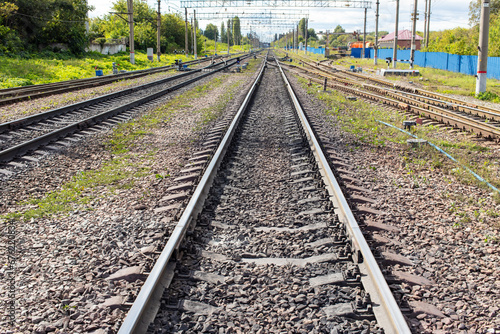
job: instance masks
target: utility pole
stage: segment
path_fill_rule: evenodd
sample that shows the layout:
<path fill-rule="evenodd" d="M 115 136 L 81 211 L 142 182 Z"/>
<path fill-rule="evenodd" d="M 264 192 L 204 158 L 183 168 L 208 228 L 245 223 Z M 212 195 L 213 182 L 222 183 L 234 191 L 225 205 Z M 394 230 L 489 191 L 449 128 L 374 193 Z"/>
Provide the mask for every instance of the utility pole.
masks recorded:
<path fill-rule="evenodd" d="M 367 7 L 365 7 L 364 10 L 364 23 L 363 40 L 362 54 L 361 58 L 364 59 L 365 57 L 366 38 L 366 30 L 367 12 Z"/>
<path fill-rule="evenodd" d="M 160 4 L 160 0 L 158 0 L 158 4 L 157 23 L 157 59 L 159 63 L 160 61 L 161 52 L 160 48 L 161 30 L 161 19 Z"/>
<path fill-rule="evenodd" d="M 396 0 L 396 16 L 395 29 L 394 36 L 393 55 L 393 68 L 396 68 L 397 53 L 398 41 L 398 35 L 399 7 L 399 0 Z"/>
<path fill-rule="evenodd" d="M 227 33 L 227 42 L 228 46 L 227 53 L 229 57 L 230 54 L 230 24 L 231 20 L 229 18 L 228 22 Z"/>
<path fill-rule="evenodd" d="M 431 7 L 431 0 L 428 0 L 427 24 L 427 28 L 426 30 L 427 32 L 425 45 L 426 45 L 427 48 L 429 44 L 430 29 L 430 25 Z"/>
<path fill-rule="evenodd" d="M 185 8 L 185 55 L 187 58 L 189 53 L 188 38 L 188 25 L 187 12 L 187 8 Z"/>
<path fill-rule="evenodd" d="M 376 2 L 376 15 L 375 34 L 374 53 L 374 65 L 377 65 L 378 59 L 378 32 L 379 14 L 379 9 L 380 1 L 378 0 Z"/>
<path fill-rule="evenodd" d="M 191 31 L 192 39 L 192 45 L 191 43 L 193 55 L 194 56 L 194 30 L 193 18 L 191 18 L 191 25 L 192 33 Z"/>
<path fill-rule="evenodd" d="M 326 31 L 326 38 L 325 53 L 325 58 L 328 54 L 328 56 L 330 55 L 329 52 L 329 33 L 327 29 Z M 328 49 L 328 53 L 327 51 Z"/>
<path fill-rule="evenodd" d="M 304 27 L 305 31 L 305 55 L 307 55 L 307 42 L 308 38 L 307 37 L 308 24 L 308 20 L 306 17 L 305 22 L 305 29 Z"/>
<path fill-rule="evenodd" d="M 299 24 L 297 24 L 297 28 L 296 32 L 297 31 L 296 33 L 297 45 L 296 53 L 298 54 L 299 42 L 298 43 L 299 33 Z"/>
<path fill-rule="evenodd" d="M 196 61 L 197 59 L 197 29 L 196 14 L 196 10 L 194 10 L 194 55 Z"/>
<path fill-rule="evenodd" d="M 426 42 L 428 33 L 427 30 L 427 24 L 428 6 L 428 0 L 425 0 L 425 4 L 424 21 L 424 35 L 423 42 L 425 46 L 426 48 L 427 46 Z"/>
<path fill-rule="evenodd" d="M 482 93 L 486 91 L 487 73 L 488 51 L 489 28 L 490 8 L 490 0 L 482 0 L 480 23 L 480 32 L 479 36 L 478 57 L 477 69 L 476 88 L 476 95 Z"/>
<path fill-rule="evenodd" d="M 416 47 L 416 22 L 418 18 L 417 17 L 417 6 L 418 0 L 414 0 L 414 10 L 412 16 L 413 25 L 412 26 L 412 35 L 411 44 L 410 63 L 410 68 L 413 69 L 414 67 L 414 58 Z"/>
<path fill-rule="evenodd" d="M 135 64 L 134 42 L 134 30 L 133 9 L 133 0 L 127 0 L 127 6 L 129 18 L 129 27 L 130 31 L 129 36 L 129 40 L 130 60 L 131 64 Z"/>

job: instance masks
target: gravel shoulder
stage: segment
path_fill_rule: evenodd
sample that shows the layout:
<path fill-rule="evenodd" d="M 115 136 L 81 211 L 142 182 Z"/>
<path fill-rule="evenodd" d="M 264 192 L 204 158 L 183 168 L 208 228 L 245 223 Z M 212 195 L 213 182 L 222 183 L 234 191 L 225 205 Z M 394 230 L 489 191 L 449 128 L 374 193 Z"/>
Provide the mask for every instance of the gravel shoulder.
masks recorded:
<path fill-rule="evenodd" d="M 354 134 L 343 132 L 335 116 L 326 112 L 331 108 L 314 96 L 319 88 L 304 87 L 293 77 L 292 82 L 299 92 L 301 100 L 307 112 L 322 120 L 322 128 L 330 140 L 337 143 L 337 154 L 349 162 L 354 178 L 361 182 L 357 185 L 370 191 L 361 195 L 375 199 L 376 203 L 367 205 L 384 213 L 370 218 L 396 227 L 393 231 L 379 231 L 376 235 L 389 240 L 381 249 L 394 251 L 412 260 L 413 266 L 395 265 L 392 269 L 408 272 L 431 280 L 431 285 L 404 285 L 409 302 L 418 314 L 412 323 L 418 333 L 492 333 L 500 329 L 498 298 L 500 291 L 499 249 L 500 204 L 494 197 L 492 192 L 474 184 L 465 184 L 445 170 L 418 164 L 419 159 L 426 159 L 417 152 L 409 150 L 407 146 L 388 141 L 383 145 L 362 144 Z M 442 131 L 441 135 L 451 142 L 462 142 L 463 135 L 454 131 Z M 498 148 L 490 143 L 478 141 L 477 145 L 490 147 L 491 156 L 498 154 Z M 434 312 L 423 311 L 426 307 Z"/>
<path fill-rule="evenodd" d="M 71 210 L 51 216 L 16 222 L 16 320 L 14 328 L 9 323 L 7 309 L 1 313 L 0 331 L 22 333 L 115 333 L 126 312 L 127 304 L 132 302 L 173 226 L 171 217 L 153 212 L 160 198 L 194 151 L 198 151 L 207 129 L 220 117 L 232 111 L 232 103 L 226 103 L 229 99 L 242 100 L 257 64 L 243 74 L 221 73 L 188 87 L 157 104 L 141 116 L 147 119 L 161 122 L 126 144 L 122 151 L 115 149 L 116 130 L 89 137 L 84 144 L 52 155 L 32 168 L 2 183 L 0 195 L 0 213 L 22 212 L 37 206 L 27 201 L 67 192 L 66 186 L 76 179 L 99 175 L 99 180 L 90 187 L 71 192 L 75 197 L 70 199 L 73 204 Z M 17 106 L 20 113 L 12 112 L 10 116 L 15 117 L 28 107 L 51 105 L 51 97 Z M 2 278 L 0 286 L 3 305 L 6 301 L 8 284 Z M 61 95 L 61 106 L 69 96 L 79 98 L 88 93 L 80 92 Z M 131 121 L 126 128 L 130 133 L 138 122 Z M 101 95 L 110 92 L 107 87 L 98 89 Z M 0 277 L 5 278 L 8 273 L 2 267 Z M 2 263 L 7 262 L 6 253 L 2 250 Z M 118 166 L 118 173 L 107 173 Z M 124 88 L 118 83 L 113 85 L 116 89 Z M 1 222 L 4 231 L 7 223 Z"/>

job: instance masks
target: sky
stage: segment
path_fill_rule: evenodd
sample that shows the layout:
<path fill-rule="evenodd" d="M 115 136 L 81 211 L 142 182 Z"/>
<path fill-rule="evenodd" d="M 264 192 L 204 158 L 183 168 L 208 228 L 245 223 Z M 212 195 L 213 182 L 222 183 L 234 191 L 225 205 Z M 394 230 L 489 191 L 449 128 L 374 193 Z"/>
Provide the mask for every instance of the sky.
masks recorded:
<path fill-rule="evenodd" d="M 356 9 L 334 8 L 309 8 L 309 26 L 317 31 L 332 30 L 339 24 L 347 31 L 363 30 L 364 11 L 360 8 Z M 430 31 L 449 29 L 457 27 L 468 27 L 469 0 L 432 0 Z M 394 31 L 396 10 L 396 0 L 380 0 L 379 31 Z M 400 0 L 399 30 L 412 28 L 411 15 L 415 0 Z M 95 10 L 90 13 L 89 17 L 99 17 L 108 13 L 114 1 L 100 0 L 88 0 L 88 4 L 94 6 Z M 268 38 L 276 33 L 288 32 L 288 28 L 267 28 L 262 26 L 252 28 Z M 180 1 L 161 0 L 162 13 L 179 11 Z M 375 0 L 372 0 L 372 8 L 367 10 L 367 32 L 375 31 Z M 425 0 L 418 0 L 418 7 L 419 19 L 417 23 L 417 31 L 423 31 L 425 6 Z M 213 23 L 220 27 L 221 21 L 208 21 L 204 20 L 199 22 L 201 30 L 209 23 Z M 215 12 L 221 8 L 211 8 L 197 9 L 197 12 Z M 157 8 L 157 0 L 141 0 L 146 2 L 152 7 Z M 244 8 L 228 8 L 228 11 L 240 11 Z M 248 29 L 242 21 L 242 32 L 246 33 Z M 296 8 L 298 10 L 308 10 L 305 8 Z"/>

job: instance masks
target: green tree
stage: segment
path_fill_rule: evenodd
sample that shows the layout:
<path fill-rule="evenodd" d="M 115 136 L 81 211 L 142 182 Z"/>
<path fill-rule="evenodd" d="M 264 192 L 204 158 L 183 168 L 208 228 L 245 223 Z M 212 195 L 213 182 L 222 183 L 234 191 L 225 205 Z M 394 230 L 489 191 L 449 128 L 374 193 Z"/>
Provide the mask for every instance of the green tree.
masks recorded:
<path fill-rule="evenodd" d="M 480 19 L 481 7 L 482 0 L 472 0 L 469 5 L 469 23 L 471 26 L 475 26 L 479 24 Z M 496 15 L 500 13 L 500 0 L 490 0 L 490 15 Z"/>
<path fill-rule="evenodd" d="M 234 44 L 239 45 L 241 44 L 241 32 L 240 19 L 236 16 L 235 16 L 232 21 L 232 32 L 234 43 Z"/>
<path fill-rule="evenodd" d="M 225 36 L 229 38 L 229 45 L 234 45 L 233 40 L 233 36 L 232 32 L 231 25 L 232 24 L 231 19 L 228 19 L 227 26 L 227 35 L 229 36 Z M 223 41 L 226 42 L 227 42 L 227 40 Z"/>
<path fill-rule="evenodd" d="M 225 43 L 226 41 L 227 43 L 227 39 L 226 30 L 224 24 L 224 22 L 222 22 L 221 25 L 221 32 L 220 36 L 221 38 L 221 42 Z"/>
<path fill-rule="evenodd" d="M 308 39 L 311 38 L 315 40 L 317 40 L 318 39 L 316 33 L 315 34 L 315 29 L 311 28 L 308 28 L 308 35 Z"/>
<path fill-rule="evenodd" d="M 299 21 L 299 26 L 298 24 L 299 29 L 299 33 L 298 35 L 300 36 L 304 36 L 306 20 L 307 19 L 303 18 Z"/>
<path fill-rule="evenodd" d="M 204 36 L 212 40 L 216 40 L 218 36 L 218 30 L 217 26 L 211 23 L 208 23 L 206 27 L 204 32 Z"/>
<path fill-rule="evenodd" d="M 0 5 L 4 17 L 2 25 L 8 28 L 10 32 L 15 32 L 23 42 L 25 49 L 35 51 L 42 46 L 46 46 L 50 43 L 67 43 L 71 51 L 78 53 L 84 50 L 87 41 L 86 36 L 85 24 L 88 11 L 92 8 L 88 6 L 85 0 L 18 0 L 14 1 L 3 1 Z"/>

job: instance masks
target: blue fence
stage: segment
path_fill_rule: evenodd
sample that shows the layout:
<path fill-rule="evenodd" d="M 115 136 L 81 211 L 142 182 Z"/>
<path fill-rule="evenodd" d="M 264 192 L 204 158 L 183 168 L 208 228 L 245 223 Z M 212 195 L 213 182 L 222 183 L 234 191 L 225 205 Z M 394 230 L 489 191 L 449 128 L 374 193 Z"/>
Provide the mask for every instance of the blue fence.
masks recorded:
<path fill-rule="evenodd" d="M 470 56 L 450 54 L 441 52 L 425 52 L 415 51 L 415 57 L 414 64 L 419 66 L 440 69 L 470 75 L 475 75 L 477 71 L 477 56 Z M 488 57 L 488 66 L 487 77 L 500 80 L 500 57 Z M 388 57 L 393 57 L 393 49 L 378 49 L 378 58 L 382 60 Z M 397 55 L 398 60 L 410 60 L 410 50 L 398 50 Z M 352 49 L 351 55 L 357 58 L 360 58 L 361 51 L 355 52 L 353 51 L 357 49 Z M 371 53 L 364 58 L 374 58 L 374 49 L 369 49 Z"/>
<path fill-rule="evenodd" d="M 317 48 L 309 47 L 309 45 L 307 49 L 308 53 L 319 54 L 324 54 L 324 48 Z M 302 51 L 304 51 L 304 47 L 300 48 L 298 48 Z M 295 50 L 292 48 L 288 48 L 289 51 Z M 286 47 L 285 50 L 287 50 Z"/>

